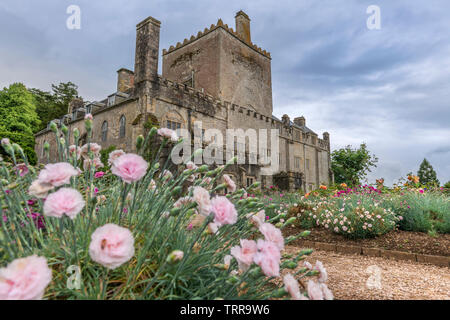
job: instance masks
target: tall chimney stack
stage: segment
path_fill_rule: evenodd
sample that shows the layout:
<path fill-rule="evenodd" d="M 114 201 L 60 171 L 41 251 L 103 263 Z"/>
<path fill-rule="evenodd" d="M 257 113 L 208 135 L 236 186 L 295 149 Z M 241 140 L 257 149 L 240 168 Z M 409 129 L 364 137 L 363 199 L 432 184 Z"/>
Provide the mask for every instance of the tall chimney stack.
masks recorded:
<path fill-rule="evenodd" d="M 300 117 L 298 117 L 294 118 L 294 123 L 297 125 L 302 127 L 305 126 L 305 122 L 306 122 L 304 117 L 302 116 Z"/>
<path fill-rule="evenodd" d="M 246 13 L 241 10 L 236 14 L 235 18 L 236 26 L 236 31 L 241 39 L 248 44 L 252 43 L 251 42 L 250 23 L 250 19 Z"/>
<path fill-rule="evenodd" d="M 143 81 L 154 81 L 157 79 L 158 71 L 159 44 L 160 34 L 160 26 L 161 22 L 151 17 L 149 17 L 137 24 L 136 29 L 137 34 L 136 38 L 135 67 L 134 71 L 135 73 L 134 80 L 136 84 L 138 84 Z"/>
<path fill-rule="evenodd" d="M 125 92 L 131 88 L 134 87 L 134 75 L 133 71 L 123 68 L 122 68 L 117 71 L 118 76 L 117 81 L 117 91 L 120 92 Z"/>

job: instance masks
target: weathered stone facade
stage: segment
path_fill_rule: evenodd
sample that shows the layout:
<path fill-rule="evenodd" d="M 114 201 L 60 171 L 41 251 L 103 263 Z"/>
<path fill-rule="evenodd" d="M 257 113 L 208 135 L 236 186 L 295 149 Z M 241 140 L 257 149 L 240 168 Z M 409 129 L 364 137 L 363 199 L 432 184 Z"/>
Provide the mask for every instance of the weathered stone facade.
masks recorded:
<path fill-rule="evenodd" d="M 271 55 L 253 44 L 250 33 L 250 19 L 242 10 L 236 14 L 236 32 L 219 19 L 218 23 L 177 45 L 163 51 L 163 76 L 157 74 L 158 67 L 160 22 L 151 16 L 137 25 L 135 67 L 134 71 L 122 68 L 118 70 L 117 91 L 103 101 L 86 104 L 75 101 L 71 104 L 71 113 L 54 122 L 65 123 L 71 131 L 77 127 L 83 136 L 85 132 L 83 119 L 86 112 L 94 115 L 93 140 L 105 148 L 112 145 L 129 152 L 134 151 L 137 136 L 145 133 L 145 125 L 151 118 L 161 126 L 173 128 L 184 128 L 193 133 L 195 121 L 202 121 L 202 129 L 219 129 L 225 138 L 227 129 L 279 129 L 279 173 L 273 176 L 262 176 L 260 165 L 246 163 L 233 166 L 229 172 L 239 184 L 245 186 L 255 181 L 261 181 L 265 186 L 274 183 L 283 188 L 311 190 L 321 184 L 329 184 L 333 179 L 330 168 L 330 136 L 325 132 L 322 139 L 305 125 L 305 117 L 297 117 L 292 122 L 286 114 L 280 120 L 272 115 Z M 53 147 L 56 141 L 53 133 L 47 129 L 36 134 L 36 152 L 40 162 L 45 162 L 43 155 L 43 145 L 47 140 Z M 246 144 L 246 159 L 253 155 Z M 55 147 L 51 151 L 51 158 L 56 159 Z M 270 144 L 266 152 L 270 154 Z"/>

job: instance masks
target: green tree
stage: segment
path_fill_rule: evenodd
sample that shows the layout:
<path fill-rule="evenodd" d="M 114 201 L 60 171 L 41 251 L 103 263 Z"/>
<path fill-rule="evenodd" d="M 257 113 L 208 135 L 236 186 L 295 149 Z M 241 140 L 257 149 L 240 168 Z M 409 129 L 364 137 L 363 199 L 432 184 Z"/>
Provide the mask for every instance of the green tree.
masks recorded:
<path fill-rule="evenodd" d="M 35 163 L 36 157 L 34 150 L 34 129 L 38 127 L 40 123 L 40 120 L 36 112 L 35 102 L 32 95 L 22 83 L 15 83 L 0 91 L 0 138 L 8 138 L 13 142 L 21 145 L 25 152 L 31 163 Z M 1 152 L 6 158 L 7 156 L 2 148 Z"/>
<path fill-rule="evenodd" d="M 422 184 L 429 185 L 440 185 L 440 183 L 434 170 L 432 166 L 428 161 L 428 160 L 424 158 L 424 159 L 420 165 L 417 175 L 419 177 L 421 185 Z"/>
<path fill-rule="evenodd" d="M 358 149 L 354 149 L 349 145 L 344 148 L 333 151 L 331 155 L 331 165 L 335 178 L 335 183 L 346 183 L 352 185 L 358 185 L 368 172 L 371 172 L 371 167 L 376 167 L 376 163 L 378 162 L 378 158 L 369 151 L 365 143 L 362 143 Z"/>
<path fill-rule="evenodd" d="M 68 108 L 70 101 L 74 98 L 79 98 L 78 93 L 78 86 L 71 82 L 61 83 L 57 85 L 52 84 L 52 92 L 43 91 L 39 89 L 33 88 L 29 89 L 35 100 L 36 110 L 41 120 L 40 126 L 36 128 L 35 132 L 44 129 L 51 120 L 60 118 L 64 115 L 68 113 Z"/>

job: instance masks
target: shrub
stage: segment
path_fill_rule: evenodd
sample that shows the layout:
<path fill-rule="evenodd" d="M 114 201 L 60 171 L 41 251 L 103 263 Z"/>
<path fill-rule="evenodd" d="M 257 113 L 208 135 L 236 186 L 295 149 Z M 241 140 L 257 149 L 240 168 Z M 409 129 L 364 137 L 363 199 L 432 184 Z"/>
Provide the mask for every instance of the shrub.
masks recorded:
<path fill-rule="evenodd" d="M 96 170 L 94 160 L 100 156 L 99 149 L 90 147 L 91 120 L 87 119 L 88 145 L 81 155 L 91 164 L 80 174 L 66 162 L 76 167 L 82 161 L 77 161 L 75 151 L 70 157 L 66 151 L 59 155 L 64 163 L 56 166 L 46 165 L 38 179 L 36 170 L 30 165 L 28 174 L 16 175 L 11 166 L 1 162 L 2 194 L 0 198 L 3 211 L 0 239 L 0 254 L 2 265 L 27 278 L 31 269 L 36 276 L 32 287 L 17 287 L 13 298 L 88 299 L 260 299 L 288 297 L 288 292 L 273 281 L 283 270 L 294 269 L 312 250 L 302 250 L 296 256 L 280 255 L 284 244 L 308 234 L 304 232 L 283 240 L 276 227 L 262 224 L 264 220 L 255 219 L 254 214 L 264 209 L 264 203 L 256 197 L 246 197 L 244 188 L 210 203 L 210 195 L 218 193 L 226 187 L 218 181 L 223 172 L 235 159 L 225 166 L 210 170 L 206 165 L 188 169 L 183 166 L 169 174 L 166 170 L 170 161 L 170 156 L 163 162 L 158 155 L 170 141 L 163 139 L 159 147 L 154 145 L 156 156 L 147 162 L 137 155 L 122 155 L 114 162 L 112 170 L 101 177 L 95 177 Z M 322 268 L 313 269 L 303 268 L 295 273 L 296 279 L 320 275 L 317 286 L 328 299 L 331 295 L 326 287 Z M 79 270 L 80 282 L 73 287 L 67 287 L 67 271 Z M 290 293 L 296 299 L 306 298 L 299 290 L 298 282 L 289 278 Z M 279 215 L 269 220 L 281 229 L 290 224 L 292 219 L 282 223 Z M 196 178 L 192 184 L 193 188 L 184 188 L 192 176 L 202 173 L 212 181 Z M 8 286 L 20 286 L 21 277 L 9 279 Z M 254 253 L 241 251 L 239 244 L 256 248 Z M 1 291 L 0 298 L 11 298 L 12 291 Z M 138 153 L 148 148 L 139 141 Z M 241 240 L 258 239 L 258 244 Z M 156 134 L 156 129 L 149 132 L 150 138 Z M 60 134 L 56 127 L 51 126 L 56 135 Z M 26 267 L 19 270 L 15 269 L 18 264 Z M 57 138 L 59 151 L 64 150 Z M 70 145 L 66 135 L 65 146 Z"/>
<path fill-rule="evenodd" d="M 395 229 L 396 223 L 400 218 L 389 208 L 384 208 L 380 205 L 381 201 L 369 197 L 364 194 L 348 194 L 344 196 L 336 197 L 311 197 L 302 201 L 295 209 L 291 209 L 291 214 L 297 215 L 300 226 L 305 228 L 316 227 L 322 227 L 334 233 L 340 234 L 346 237 L 355 239 L 360 238 L 367 238 L 381 235 Z"/>
<path fill-rule="evenodd" d="M 435 192 L 418 193 L 414 192 L 407 192 L 400 196 L 396 197 L 388 202 L 393 206 L 395 211 L 403 216 L 404 219 L 399 223 L 401 229 L 409 231 L 413 231 L 426 232 L 434 230 L 440 233 L 450 233 L 450 199 L 446 195 Z"/>

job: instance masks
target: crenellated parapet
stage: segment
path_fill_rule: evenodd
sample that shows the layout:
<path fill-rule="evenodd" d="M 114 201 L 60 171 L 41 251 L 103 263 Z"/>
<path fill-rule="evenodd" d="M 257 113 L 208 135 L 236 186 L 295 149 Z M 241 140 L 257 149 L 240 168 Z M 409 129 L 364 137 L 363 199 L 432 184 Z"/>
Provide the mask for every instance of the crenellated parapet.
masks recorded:
<path fill-rule="evenodd" d="M 218 29 L 221 28 L 248 46 L 264 56 L 271 59 L 271 53 L 259 47 L 255 44 L 250 41 L 247 42 L 244 37 L 232 28 L 227 25 L 223 23 L 222 19 L 218 19 L 217 24 L 211 24 L 210 27 L 198 32 L 197 35 L 191 35 L 190 39 L 185 38 L 183 42 L 178 42 L 175 46 L 171 45 L 168 49 L 163 49 L 162 54 L 165 55 L 173 52 L 176 50 L 194 42 L 201 38 Z"/>

